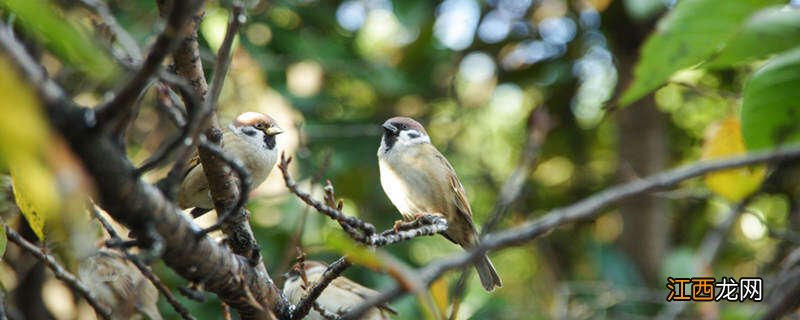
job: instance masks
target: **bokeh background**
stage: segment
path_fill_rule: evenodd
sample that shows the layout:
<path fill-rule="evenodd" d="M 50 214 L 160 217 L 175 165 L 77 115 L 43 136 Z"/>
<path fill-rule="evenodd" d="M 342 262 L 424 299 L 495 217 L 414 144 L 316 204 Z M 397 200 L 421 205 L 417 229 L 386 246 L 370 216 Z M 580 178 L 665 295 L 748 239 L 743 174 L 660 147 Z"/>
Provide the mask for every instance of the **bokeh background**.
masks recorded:
<path fill-rule="evenodd" d="M 288 132 L 279 137 L 279 147 L 296 157 L 291 170 L 303 188 L 321 196 L 321 184 L 330 179 L 345 204 L 344 211 L 387 229 L 400 217 L 380 188 L 376 155 L 383 120 L 400 114 L 423 122 L 434 143 L 455 167 L 471 201 L 476 223 L 485 223 L 507 178 L 519 163 L 528 135 L 534 110 L 543 110 L 551 127 L 519 197 L 496 229 L 509 228 L 619 183 L 701 159 L 705 136 L 722 121 L 737 115 L 742 84 L 752 65 L 730 70 L 697 70 L 681 72 L 654 94 L 624 110 L 608 109 L 629 80 L 643 39 L 656 28 L 656 20 L 675 4 L 668 0 L 447 0 L 439 2 L 419 0 L 247 1 L 248 20 L 237 39 L 230 72 L 219 103 L 223 124 L 247 109 L 273 115 Z M 505 287 L 489 294 L 483 291 L 474 274 L 469 278 L 459 318 L 489 319 L 606 318 L 650 318 L 665 308 L 666 276 L 761 276 L 774 269 L 788 249 L 774 231 L 787 229 L 795 204 L 780 191 L 757 196 L 734 224 L 711 268 L 696 269 L 704 237 L 727 218 L 733 202 L 710 190 L 702 179 L 693 179 L 674 190 L 653 194 L 609 209 L 597 219 L 561 228 L 535 241 L 491 254 Z M 331 262 L 342 254 L 328 244 L 342 229 L 287 193 L 278 170 L 251 197 L 252 224 L 268 269 L 276 279 L 294 263 L 299 245 L 313 259 Z M 129 154 L 134 163 L 142 163 L 175 128 L 158 110 L 152 89 L 141 98 L 142 109 L 129 135 Z M 112 12 L 143 48 L 155 38 L 161 24 L 154 1 L 109 0 Z M 74 262 L 100 239 L 99 229 L 78 213 L 74 223 L 50 224 L 49 229 L 62 230 L 69 242 L 51 235 L 48 245 Z M 58 319 L 92 318 L 91 310 L 57 280 L 44 276 L 39 282 L 46 310 Z M 440 236 L 420 238 L 384 249 L 414 268 L 461 250 Z M 214 55 L 224 35 L 230 1 L 210 1 L 199 34 L 207 73 L 213 70 Z M 104 87 L 81 77 L 78 71 L 44 55 L 43 64 L 85 106 L 102 102 Z M 761 306 L 755 303 L 709 303 L 692 305 L 686 314 L 716 318 L 750 318 Z M 16 272 L 13 261 L 0 262 L 0 279 L 8 292 L 25 291 L 31 280 Z M 375 289 L 388 288 L 393 279 L 356 265 L 344 275 Z M 220 319 L 220 305 L 211 294 L 203 304 L 180 297 L 199 319 Z M 68 0 L 56 2 L 63 14 L 91 32 L 93 26 L 85 9 Z M 408 296 L 393 303 L 403 320 L 426 316 L 417 297 Z M 159 262 L 154 268 L 172 288 L 187 284 Z M 149 173 L 145 178 L 153 182 L 166 173 L 166 168 Z M 162 300 L 161 310 L 168 318 L 177 317 Z M 448 285 L 454 286 L 459 273 L 447 275 Z M 76 229 L 88 235 L 75 239 Z M 200 220 L 208 225 L 213 215 Z"/>

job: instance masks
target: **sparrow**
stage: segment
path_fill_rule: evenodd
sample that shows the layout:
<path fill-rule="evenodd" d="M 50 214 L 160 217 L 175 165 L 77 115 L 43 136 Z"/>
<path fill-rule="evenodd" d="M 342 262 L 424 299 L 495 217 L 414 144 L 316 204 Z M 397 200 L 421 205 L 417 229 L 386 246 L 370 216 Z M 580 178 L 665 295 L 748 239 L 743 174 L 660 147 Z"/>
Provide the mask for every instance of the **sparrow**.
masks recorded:
<path fill-rule="evenodd" d="M 472 217 L 471 207 L 464 190 L 453 168 L 448 161 L 433 145 L 424 127 L 415 120 L 405 117 L 393 117 L 382 124 L 384 131 L 378 152 L 380 179 L 383 190 L 405 220 L 410 221 L 423 214 L 440 214 L 448 221 L 448 229 L 442 234 L 449 240 L 465 249 L 469 249 L 478 245 L 479 239 Z M 488 257 L 484 255 L 474 264 L 482 285 L 488 292 L 502 286 L 502 282 Z"/>
<path fill-rule="evenodd" d="M 274 119 L 267 115 L 255 112 L 245 112 L 236 117 L 224 132 L 221 144 L 222 149 L 226 154 L 240 159 L 251 176 L 252 188 L 259 186 L 267 177 L 275 165 L 277 160 L 276 136 L 283 132 Z M 192 212 L 193 216 L 198 216 L 214 208 L 214 204 L 210 194 L 207 180 L 199 157 L 196 153 L 191 160 L 178 190 L 178 205 L 182 208 L 195 208 Z"/>
<path fill-rule="evenodd" d="M 377 291 L 367 288 L 343 276 L 339 276 L 330 283 L 315 302 L 323 309 L 341 316 L 363 302 L 370 297 L 378 295 Z M 298 263 L 286 274 L 287 278 L 282 291 L 292 304 L 298 304 L 308 289 L 320 280 L 327 267 L 324 263 L 316 261 L 305 261 L 302 269 Z M 389 319 L 389 315 L 397 315 L 396 311 L 387 305 L 381 305 L 370 310 L 360 319 L 375 320 Z M 305 319 L 320 320 L 327 320 L 320 313 L 312 309 Z M 307 283 L 302 279 L 304 271 Z"/>
<path fill-rule="evenodd" d="M 142 314 L 152 320 L 162 320 L 157 305 L 159 294 L 154 285 L 129 261 L 117 252 L 102 249 L 81 262 L 78 272 L 80 280 L 86 285 L 90 292 L 94 293 L 99 302 L 111 309 L 112 313 L 112 319 L 141 319 Z"/>

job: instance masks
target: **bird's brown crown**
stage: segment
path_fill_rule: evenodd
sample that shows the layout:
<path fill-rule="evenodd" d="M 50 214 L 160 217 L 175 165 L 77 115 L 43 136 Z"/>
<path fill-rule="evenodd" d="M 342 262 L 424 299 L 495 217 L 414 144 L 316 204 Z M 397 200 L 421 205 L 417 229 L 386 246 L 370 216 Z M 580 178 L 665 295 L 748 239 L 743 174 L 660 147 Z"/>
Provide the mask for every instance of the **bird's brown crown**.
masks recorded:
<path fill-rule="evenodd" d="M 248 126 L 252 126 L 257 127 L 259 124 L 267 128 L 274 126 L 277 126 L 277 122 L 271 117 L 267 115 L 261 113 L 255 112 L 245 112 L 236 117 L 233 123 L 235 127 Z"/>
<path fill-rule="evenodd" d="M 251 126 L 266 133 L 269 136 L 273 136 L 282 133 L 283 131 L 272 117 L 258 112 L 246 112 L 239 115 L 233 122 L 233 126 L 238 128 L 247 126 Z"/>
<path fill-rule="evenodd" d="M 383 123 L 384 128 L 388 126 L 392 126 L 396 128 L 401 131 L 405 129 L 412 129 L 417 131 L 425 135 L 428 135 L 424 127 L 420 123 L 415 120 L 411 118 L 398 116 L 399 117 L 394 117 L 387 120 Z"/>

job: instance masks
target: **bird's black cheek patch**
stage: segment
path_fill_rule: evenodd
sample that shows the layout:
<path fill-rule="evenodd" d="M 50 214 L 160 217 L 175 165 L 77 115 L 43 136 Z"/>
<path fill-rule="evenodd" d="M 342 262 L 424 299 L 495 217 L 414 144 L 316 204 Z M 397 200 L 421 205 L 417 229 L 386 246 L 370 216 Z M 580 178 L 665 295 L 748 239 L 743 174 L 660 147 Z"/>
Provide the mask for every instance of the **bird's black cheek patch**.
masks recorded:
<path fill-rule="evenodd" d="M 393 135 L 385 134 L 383 136 L 384 143 L 386 147 L 386 150 L 384 151 L 389 151 L 393 146 L 395 143 L 397 139 L 397 136 Z"/>
<path fill-rule="evenodd" d="M 415 132 L 409 132 L 408 135 L 410 139 L 415 139 L 420 137 L 420 134 Z"/>
<path fill-rule="evenodd" d="M 271 150 L 275 149 L 276 145 L 276 140 L 275 136 L 267 135 L 265 135 L 264 141 L 267 148 L 267 149 Z"/>

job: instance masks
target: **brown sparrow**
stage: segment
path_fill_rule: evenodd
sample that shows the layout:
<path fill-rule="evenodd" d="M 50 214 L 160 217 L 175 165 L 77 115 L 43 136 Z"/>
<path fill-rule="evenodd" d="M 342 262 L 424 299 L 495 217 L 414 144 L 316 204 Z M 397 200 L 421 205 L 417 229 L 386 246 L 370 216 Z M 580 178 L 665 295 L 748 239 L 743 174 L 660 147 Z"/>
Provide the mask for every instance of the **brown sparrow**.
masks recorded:
<path fill-rule="evenodd" d="M 133 264 L 118 253 L 108 250 L 103 249 L 82 261 L 79 267 L 79 278 L 104 306 L 110 307 L 112 314 L 112 319 L 140 319 L 142 315 L 154 320 L 161 320 L 162 317 L 158 310 L 157 305 L 159 294 L 155 287 Z"/>
<path fill-rule="evenodd" d="M 225 153 L 239 159 L 251 175 L 252 183 L 252 188 L 259 186 L 267 177 L 277 161 L 276 135 L 283 132 L 274 119 L 267 115 L 255 112 L 245 112 L 238 116 L 223 134 L 222 148 Z M 199 156 L 195 155 L 192 159 L 178 190 L 178 204 L 182 209 L 194 207 L 198 213 L 207 211 L 214 208 L 207 181 Z"/>
<path fill-rule="evenodd" d="M 335 314 L 342 315 L 363 302 L 368 298 L 379 294 L 377 291 L 367 288 L 340 275 L 330 283 L 316 301 L 321 308 Z M 319 281 L 327 267 L 324 263 L 315 261 L 304 261 L 305 271 L 301 270 L 300 265 L 295 265 L 288 274 L 282 291 L 292 304 L 297 304 L 309 288 Z M 376 320 L 389 319 L 389 314 L 396 315 L 396 311 L 385 304 L 368 311 L 361 319 Z M 312 309 L 305 319 L 320 320 L 327 319 L 316 311 Z M 304 281 L 301 272 L 305 272 L 307 285 Z"/>
<path fill-rule="evenodd" d="M 443 235 L 448 239 L 466 249 L 476 246 L 480 242 L 472 218 L 472 211 L 464 190 L 453 168 L 445 157 L 433 146 L 425 129 L 415 120 L 405 117 L 394 117 L 383 123 L 384 132 L 378 152 L 381 184 L 384 191 L 406 221 L 412 220 L 422 214 L 440 214 L 448 221 L 448 228 Z M 484 288 L 489 291 L 502 286 L 502 282 L 488 257 L 485 255 L 474 264 Z"/>

